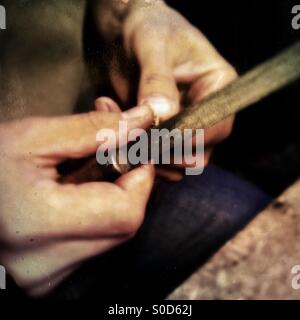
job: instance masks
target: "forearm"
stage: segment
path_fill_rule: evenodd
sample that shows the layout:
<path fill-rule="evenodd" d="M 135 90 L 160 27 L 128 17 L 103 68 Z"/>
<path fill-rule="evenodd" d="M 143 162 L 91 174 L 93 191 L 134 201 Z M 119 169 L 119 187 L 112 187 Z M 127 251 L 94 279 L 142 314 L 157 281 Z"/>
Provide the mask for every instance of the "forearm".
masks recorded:
<path fill-rule="evenodd" d="M 110 40 L 114 40 L 122 34 L 122 29 L 123 23 L 126 18 L 131 13 L 139 9 L 151 6 L 164 4 L 164 0 L 91 0 L 92 5 L 97 25 L 100 31 L 104 37 Z"/>

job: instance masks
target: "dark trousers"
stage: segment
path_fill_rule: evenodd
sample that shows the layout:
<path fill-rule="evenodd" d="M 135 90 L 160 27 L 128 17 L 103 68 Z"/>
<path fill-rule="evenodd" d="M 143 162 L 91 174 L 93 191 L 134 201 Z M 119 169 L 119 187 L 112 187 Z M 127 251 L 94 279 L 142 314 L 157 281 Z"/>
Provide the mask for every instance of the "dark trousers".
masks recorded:
<path fill-rule="evenodd" d="M 223 244 L 242 228 L 261 210 L 270 202 L 270 198 L 261 191 L 229 173 L 210 165 L 201 176 L 188 176 L 180 183 L 175 183 L 160 182 L 156 187 L 151 199 L 144 224 L 134 239 L 119 247 L 90 261 L 68 279 L 52 294 L 51 298 L 74 300 L 85 298 L 108 300 L 129 300 L 162 299 L 174 289 L 194 271 L 198 268 Z"/>

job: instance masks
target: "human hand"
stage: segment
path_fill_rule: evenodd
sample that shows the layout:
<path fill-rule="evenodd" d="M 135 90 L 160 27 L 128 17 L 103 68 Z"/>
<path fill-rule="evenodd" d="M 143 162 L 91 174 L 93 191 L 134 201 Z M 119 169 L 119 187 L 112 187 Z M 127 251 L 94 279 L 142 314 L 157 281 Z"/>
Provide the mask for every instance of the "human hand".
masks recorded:
<path fill-rule="evenodd" d="M 237 77 L 235 70 L 215 49 L 200 31 L 193 26 L 177 12 L 166 5 L 161 1 L 140 1 L 129 1 L 125 17 L 119 25 L 119 32 L 123 39 L 122 47 L 114 46 L 113 58 L 108 68 L 112 85 L 125 106 L 132 97 L 132 93 L 137 95 L 137 105 L 148 105 L 152 107 L 157 117 L 163 121 L 178 113 L 187 104 L 192 104 L 201 100 L 205 97 L 226 85 Z M 230 117 L 205 131 L 205 164 L 207 164 L 214 146 L 230 135 L 233 123 L 233 117 Z M 109 15 L 104 18 L 99 10 L 97 17 L 100 29 L 112 42 L 112 36 L 108 37 L 111 30 L 117 33 L 116 29 L 105 27 L 109 25 L 107 20 Z M 173 180 L 178 180 L 182 177 L 181 173 L 168 170 L 160 171 L 163 175 Z M 137 61 L 140 71 L 137 87 L 135 81 L 136 68 L 130 66 L 134 66 L 133 61 Z M 111 6 L 118 1 L 111 1 Z M 138 87 L 137 93 L 133 88 Z M 185 167 L 184 163 L 181 167 Z"/>
<path fill-rule="evenodd" d="M 124 113 L 116 113 L 94 112 L 85 114 L 52 118 L 28 118 L 0 124 L 0 148 L 1 152 L 0 163 L 0 261 L 19 286 L 30 295 L 43 295 L 50 291 L 85 260 L 108 250 L 131 238 L 143 222 L 146 204 L 153 184 L 154 172 L 152 165 L 145 165 L 119 178 L 115 183 L 99 182 L 76 184 L 59 184 L 59 176 L 56 168 L 58 164 L 67 159 L 78 159 L 95 154 L 99 145 L 96 141 L 96 133 L 103 128 L 117 131 L 120 120 L 127 121 L 128 129 L 149 127 L 153 120 L 152 111 L 146 107 L 140 107 Z"/>

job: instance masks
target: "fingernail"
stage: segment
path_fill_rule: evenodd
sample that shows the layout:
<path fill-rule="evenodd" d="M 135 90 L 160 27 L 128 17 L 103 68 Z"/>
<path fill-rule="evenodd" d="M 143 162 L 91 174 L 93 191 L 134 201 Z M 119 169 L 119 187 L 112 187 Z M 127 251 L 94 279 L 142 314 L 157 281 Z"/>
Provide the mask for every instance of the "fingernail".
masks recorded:
<path fill-rule="evenodd" d="M 97 110 L 99 111 L 108 112 L 112 111 L 110 110 L 110 106 L 108 104 L 101 102 L 101 105 L 100 102 L 97 106 Z"/>
<path fill-rule="evenodd" d="M 135 118 L 141 118 L 145 117 L 149 118 L 150 117 L 148 116 L 153 117 L 153 113 L 149 106 L 139 106 L 131 109 L 130 109 L 122 114 L 124 119 L 129 120 Z"/>
<path fill-rule="evenodd" d="M 110 104 L 107 102 L 105 98 L 102 97 L 95 100 L 95 107 L 97 111 L 110 112 L 112 112 Z"/>
<path fill-rule="evenodd" d="M 176 111 L 176 102 L 169 99 L 163 96 L 153 96 L 143 100 L 140 105 L 148 105 L 153 111 L 156 116 L 163 117 L 170 115 L 173 115 Z"/>

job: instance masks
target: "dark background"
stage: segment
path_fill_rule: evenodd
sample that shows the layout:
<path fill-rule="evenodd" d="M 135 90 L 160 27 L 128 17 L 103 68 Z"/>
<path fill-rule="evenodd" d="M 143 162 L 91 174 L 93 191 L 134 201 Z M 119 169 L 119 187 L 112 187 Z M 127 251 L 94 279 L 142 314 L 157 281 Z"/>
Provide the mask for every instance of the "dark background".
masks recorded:
<path fill-rule="evenodd" d="M 240 113 L 237 117 L 232 136 L 218 148 L 214 156 L 214 162 L 231 171 L 242 176 L 258 185 L 271 194 L 276 195 L 298 178 L 300 171 L 300 85 L 300 81 Z M 185 0 L 169 0 L 168 3 L 179 10 L 183 14 L 207 36 L 217 48 L 235 67 L 241 74 L 273 55 L 298 39 L 300 35 L 300 30 L 296 31 L 292 29 L 291 22 L 293 16 L 291 12 L 293 5 L 300 4 L 300 0 L 286 0 L 264 1 L 260 0 L 238 1 L 228 0 L 224 1 L 206 0 L 199 1 Z"/>

